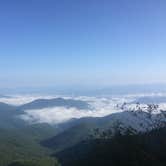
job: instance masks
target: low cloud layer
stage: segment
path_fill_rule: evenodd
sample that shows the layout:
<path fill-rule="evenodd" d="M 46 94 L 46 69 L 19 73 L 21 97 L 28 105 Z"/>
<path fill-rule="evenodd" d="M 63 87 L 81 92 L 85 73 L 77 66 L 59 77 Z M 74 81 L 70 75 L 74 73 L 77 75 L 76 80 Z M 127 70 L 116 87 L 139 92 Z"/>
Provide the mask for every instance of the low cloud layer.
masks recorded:
<path fill-rule="evenodd" d="M 56 107 L 52 108 L 48 108 L 31 110 L 26 110 L 24 114 L 20 116 L 22 119 L 31 123 L 42 123 L 55 124 L 62 123 L 73 118 L 92 117 L 103 117 L 113 113 L 121 112 L 122 110 L 116 108 L 117 103 L 118 104 L 122 104 L 124 102 L 129 101 L 123 98 L 122 99 L 116 98 L 112 99 L 108 98 L 104 98 L 88 97 L 80 97 L 76 99 L 78 99 L 84 101 L 86 101 L 92 108 L 93 109 L 82 110 L 81 108 L 81 110 L 74 108 Z"/>
<path fill-rule="evenodd" d="M 80 110 L 73 108 L 68 108 L 70 109 L 60 107 L 57 107 L 53 108 L 48 108 L 37 110 L 30 110 L 26 111 L 24 115 L 21 115 L 21 118 L 26 121 L 28 121 L 32 123 L 43 123 L 56 124 L 61 123 L 73 118 L 91 117 L 102 117 L 107 115 L 113 112 L 111 111 L 113 110 Z"/>
<path fill-rule="evenodd" d="M 42 109 L 28 110 L 24 111 L 22 115 L 18 118 L 20 118 L 30 123 L 42 123 L 55 124 L 62 123 L 69 120 L 73 118 L 92 117 L 102 117 L 106 116 L 110 114 L 125 111 L 119 108 L 121 107 L 117 107 L 117 105 L 121 106 L 124 102 L 129 103 L 133 101 L 137 98 L 141 96 L 146 96 L 143 94 L 135 96 L 136 95 L 132 95 L 113 97 L 88 97 L 84 96 L 74 97 L 63 97 L 65 99 L 70 99 L 81 100 L 86 102 L 90 105 L 92 109 L 81 110 L 74 108 L 57 107 L 47 108 Z M 23 104 L 39 99 L 43 98 L 44 99 L 50 99 L 58 97 L 62 97 L 63 96 L 15 96 L 11 98 L 2 98 L 1 97 L 0 102 L 4 102 L 10 104 L 19 105 Z M 128 106 L 127 110 L 134 109 L 136 105 L 130 104 L 132 105 Z M 166 104 L 161 104 L 159 109 L 166 109 Z M 160 94 L 155 95 L 158 96 L 164 96 L 166 95 Z M 148 96 L 152 96 L 155 94 L 152 94 Z M 145 107 L 144 105 L 141 107 Z"/>

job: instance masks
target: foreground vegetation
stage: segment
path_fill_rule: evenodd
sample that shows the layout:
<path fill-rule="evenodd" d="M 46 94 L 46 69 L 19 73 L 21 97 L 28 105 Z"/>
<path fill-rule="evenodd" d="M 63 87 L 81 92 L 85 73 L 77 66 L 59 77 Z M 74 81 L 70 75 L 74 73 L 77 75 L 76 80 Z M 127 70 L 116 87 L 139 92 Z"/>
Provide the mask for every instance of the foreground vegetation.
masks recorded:
<path fill-rule="evenodd" d="M 24 160 L 21 160 L 15 161 L 8 165 L 9 166 L 59 166 L 61 165 L 57 162 L 58 161 L 52 158 L 46 157 L 45 157 L 41 159 Z"/>
<path fill-rule="evenodd" d="M 56 159 L 51 157 L 50 156 L 52 152 L 51 150 L 41 146 L 40 144 L 40 140 L 44 139 L 50 136 L 54 133 L 51 129 L 52 128 L 49 129 L 44 126 L 41 127 L 37 126 L 31 126 L 31 127 L 16 129 L 0 129 L 0 166 L 29 166 L 58 166 L 58 163 Z"/>
<path fill-rule="evenodd" d="M 89 139 L 85 140 L 74 146 L 52 155 L 57 149 L 52 150 L 45 148 L 40 145 L 40 140 L 44 138 L 44 135 L 49 135 L 49 132 L 45 133 L 43 127 L 43 132 L 35 127 L 35 134 L 33 133 L 33 129 L 32 127 L 24 133 L 19 131 L 19 132 L 12 130 L 9 131 L 1 129 L 0 134 L 0 166 L 60 166 L 60 165 L 56 158 L 57 156 L 62 166 L 83 166 L 87 165 L 92 166 L 99 166 L 103 165 L 120 166 L 166 166 L 166 139 L 165 141 L 166 134 L 166 128 L 157 129 L 148 133 L 133 135 L 132 131 L 128 130 L 125 135 L 121 135 L 118 131 L 112 139 L 112 133 L 109 131 L 100 132 L 99 129 L 94 130 L 94 136 Z M 40 135 L 38 132 L 36 131 L 40 131 Z"/>
<path fill-rule="evenodd" d="M 55 155 L 59 157 L 59 158 L 63 166 L 83 166 L 87 165 L 94 166 L 108 165 L 115 166 L 166 166 L 166 128 L 161 129 L 155 130 L 149 133 L 133 135 L 128 134 L 123 136 L 121 134 L 117 134 L 113 139 L 106 139 L 102 137 L 94 140 L 90 140 L 82 142 L 75 146 Z"/>

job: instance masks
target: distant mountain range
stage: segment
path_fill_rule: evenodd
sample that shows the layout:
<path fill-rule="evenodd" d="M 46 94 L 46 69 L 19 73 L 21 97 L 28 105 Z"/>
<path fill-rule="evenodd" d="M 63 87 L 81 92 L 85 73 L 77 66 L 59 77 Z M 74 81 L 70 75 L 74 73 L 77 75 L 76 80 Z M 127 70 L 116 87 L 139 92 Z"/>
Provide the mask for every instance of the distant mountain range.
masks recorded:
<path fill-rule="evenodd" d="M 78 109 L 90 109 L 90 105 L 86 102 L 80 100 L 68 99 L 58 98 L 54 98 L 56 99 L 39 99 L 27 104 L 25 104 L 19 107 L 19 109 L 23 110 L 38 109 L 46 108 L 57 107 L 63 107 L 70 108 L 72 107 Z"/>

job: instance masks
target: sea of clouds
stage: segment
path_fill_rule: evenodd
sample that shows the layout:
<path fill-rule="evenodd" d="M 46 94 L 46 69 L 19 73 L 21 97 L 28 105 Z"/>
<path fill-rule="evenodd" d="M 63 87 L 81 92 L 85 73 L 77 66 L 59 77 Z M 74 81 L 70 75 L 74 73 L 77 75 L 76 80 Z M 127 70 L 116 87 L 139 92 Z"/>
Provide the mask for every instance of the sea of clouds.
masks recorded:
<path fill-rule="evenodd" d="M 85 109 L 87 110 L 72 108 L 59 107 L 45 108 L 41 109 L 27 110 L 23 111 L 23 114 L 18 117 L 30 123 L 40 123 L 57 124 L 62 123 L 74 118 L 93 117 L 102 117 L 115 113 L 125 111 L 116 106 L 119 106 L 126 102 L 127 103 L 129 103 L 133 101 L 137 98 L 141 96 L 145 96 L 144 94 L 140 94 L 138 95 L 128 95 L 124 96 L 104 97 L 95 97 L 79 96 L 75 97 L 67 96 L 53 96 L 33 95 L 20 95 L 12 96 L 9 98 L 0 98 L 0 102 L 3 102 L 9 104 L 16 105 L 20 105 L 31 102 L 37 99 L 50 99 L 59 97 L 63 97 L 64 99 L 68 99 L 81 100 L 86 102 L 90 105 L 92 109 Z M 136 106 L 131 105 L 128 109 L 134 108 Z M 165 96 L 162 94 L 156 94 L 159 96 Z M 163 107 L 166 108 L 166 104 L 163 104 Z M 149 94 L 152 96 L 155 94 Z"/>
<path fill-rule="evenodd" d="M 24 111 L 24 114 L 20 116 L 22 119 L 31 123 L 42 123 L 55 124 L 62 123 L 69 120 L 74 118 L 93 117 L 103 117 L 113 113 L 114 113 L 122 111 L 120 110 L 115 107 L 116 105 L 124 102 L 128 100 L 124 99 L 122 99 L 120 100 L 115 98 L 115 99 L 108 98 L 92 97 L 81 96 L 79 97 L 62 97 L 66 99 L 71 99 L 84 101 L 86 102 L 90 105 L 91 109 L 83 109 L 69 108 L 61 107 L 45 108 L 41 109 L 29 110 Z"/>

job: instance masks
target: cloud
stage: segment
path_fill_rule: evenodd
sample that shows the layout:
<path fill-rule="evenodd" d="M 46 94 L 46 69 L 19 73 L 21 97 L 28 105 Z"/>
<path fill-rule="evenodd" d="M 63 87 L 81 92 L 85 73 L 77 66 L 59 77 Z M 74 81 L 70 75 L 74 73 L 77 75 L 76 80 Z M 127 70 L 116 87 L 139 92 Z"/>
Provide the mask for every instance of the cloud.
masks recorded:
<path fill-rule="evenodd" d="M 116 106 L 118 103 L 122 103 L 127 100 L 123 99 L 120 100 L 118 99 L 103 98 L 89 97 L 80 97 L 76 99 L 80 99 L 79 100 L 82 98 L 82 100 L 87 102 L 91 105 L 92 109 L 82 110 L 81 108 L 81 110 L 74 108 L 56 107 L 52 108 L 48 108 L 31 110 L 26 110 L 23 115 L 20 116 L 20 118 L 31 123 L 42 123 L 55 124 L 62 123 L 69 120 L 73 118 L 92 117 L 103 117 L 113 113 L 121 112 L 122 110 L 116 108 Z"/>
<path fill-rule="evenodd" d="M 20 118 L 27 122 L 32 123 L 42 123 L 55 124 L 62 123 L 69 120 L 73 118 L 92 117 L 103 117 L 109 115 L 113 113 L 121 112 L 123 111 L 115 106 L 120 105 L 124 103 L 124 102 L 129 103 L 133 101 L 137 98 L 141 96 L 153 96 L 154 94 L 147 95 L 145 94 L 140 94 L 138 95 L 133 95 L 110 97 L 90 97 L 84 96 L 74 97 L 68 96 L 70 97 L 65 97 L 63 96 L 64 99 L 70 99 L 81 100 L 86 102 L 91 105 L 92 109 L 82 110 L 81 110 L 74 108 L 57 107 L 40 109 L 30 110 L 25 110 L 21 116 L 20 114 Z M 27 103 L 40 98 L 47 99 L 49 99 L 59 97 L 63 97 L 61 96 L 40 96 L 42 95 L 35 96 L 31 96 L 31 95 L 27 96 L 23 95 L 25 96 L 16 96 L 12 98 L 0 99 L 0 101 L 5 101 L 10 104 L 12 103 L 13 104 L 18 105 Z M 135 108 L 135 105 L 130 105 L 125 109 L 129 110 Z M 164 109 L 166 108 L 166 104 L 160 105 L 160 109 Z M 164 94 L 157 94 L 155 95 L 161 96 L 164 96 Z"/>
<path fill-rule="evenodd" d="M 102 117 L 107 115 L 113 112 L 112 110 L 107 110 L 103 109 L 99 110 L 80 110 L 73 108 L 68 108 L 70 109 L 60 107 L 56 107 L 54 108 L 48 108 L 37 110 L 27 110 L 24 114 L 20 116 L 23 120 L 28 121 L 32 123 L 44 123 L 55 124 L 62 123 L 70 119 L 74 118 L 91 117 Z"/>

